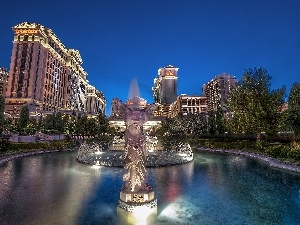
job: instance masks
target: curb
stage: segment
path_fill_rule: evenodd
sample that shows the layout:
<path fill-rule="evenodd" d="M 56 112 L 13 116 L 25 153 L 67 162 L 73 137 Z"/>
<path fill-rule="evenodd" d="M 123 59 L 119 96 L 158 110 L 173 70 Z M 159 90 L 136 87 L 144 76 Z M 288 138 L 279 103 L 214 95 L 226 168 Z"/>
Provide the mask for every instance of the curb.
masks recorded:
<path fill-rule="evenodd" d="M 265 155 L 261 153 L 255 153 L 247 152 L 239 150 L 231 150 L 217 149 L 201 148 L 197 148 L 197 151 L 211 152 L 216 153 L 224 153 L 229 154 L 240 155 L 256 159 L 266 162 L 272 167 L 286 170 L 294 172 L 300 173 L 300 166 L 289 164 L 285 163 L 281 161 Z"/>
<path fill-rule="evenodd" d="M 67 148 L 69 149 L 59 149 L 43 150 L 39 150 L 27 152 L 23 152 L 17 153 L 9 154 L 5 156 L 0 157 L 0 165 L 5 163 L 13 159 L 15 159 L 21 157 L 33 155 L 36 155 L 45 153 L 60 152 L 75 151 L 75 149 L 71 149 Z"/>

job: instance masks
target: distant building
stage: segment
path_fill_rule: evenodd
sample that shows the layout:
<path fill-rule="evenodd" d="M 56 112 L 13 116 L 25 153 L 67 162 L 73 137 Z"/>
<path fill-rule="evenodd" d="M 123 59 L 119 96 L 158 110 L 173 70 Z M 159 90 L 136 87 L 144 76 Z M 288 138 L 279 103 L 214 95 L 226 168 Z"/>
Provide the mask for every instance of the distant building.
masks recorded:
<path fill-rule="evenodd" d="M 152 89 L 153 93 L 154 101 L 154 103 L 159 104 L 161 105 L 160 110 L 162 110 L 162 112 L 163 116 L 167 116 L 169 109 L 170 104 L 172 104 L 175 100 L 176 102 L 177 94 L 177 82 L 178 78 L 177 73 L 179 68 L 175 68 L 174 66 L 170 65 L 163 68 L 159 68 L 158 71 L 158 75 L 159 76 L 154 79 L 154 85 Z M 158 115 L 161 112 L 157 112 Z"/>
<path fill-rule="evenodd" d="M 155 103 L 160 103 L 164 105 L 169 105 L 175 101 L 177 97 L 177 82 L 178 78 L 177 73 L 179 68 L 175 68 L 174 66 L 170 65 L 168 66 L 163 68 L 159 68 L 158 71 L 158 77 L 154 79 L 154 87 L 152 88 L 153 92 L 154 100 Z"/>
<path fill-rule="evenodd" d="M 203 93 L 207 98 L 207 110 L 210 111 L 216 111 L 219 107 L 223 107 L 224 105 L 229 92 L 236 87 L 237 81 L 235 77 L 231 75 L 226 73 L 222 73 L 214 78 L 202 87 Z"/>
<path fill-rule="evenodd" d="M 279 109 L 280 112 L 286 112 L 284 111 L 288 110 L 288 102 L 284 102 Z"/>
<path fill-rule="evenodd" d="M 157 106 L 156 107 L 153 113 L 153 116 L 158 118 L 161 117 L 159 118 L 167 117 L 168 113 L 169 106 L 164 106 L 163 104 L 157 103 L 153 103 Z"/>
<path fill-rule="evenodd" d="M 2 67 L 0 67 L 0 96 L 1 94 L 4 98 L 5 96 L 6 89 L 7 85 L 8 75 L 8 70 L 6 68 Z"/>
<path fill-rule="evenodd" d="M 87 95 L 86 106 L 86 110 L 87 114 L 92 115 L 104 114 L 105 112 L 106 100 L 103 93 L 97 90 L 94 86 L 90 85 L 88 85 L 87 88 Z"/>
<path fill-rule="evenodd" d="M 171 104 L 169 108 L 169 113 L 168 117 L 175 117 L 179 114 L 185 115 L 190 114 L 198 114 L 207 112 L 207 97 L 205 96 L 188 96 L 184 94 L 183 94 L 179 96 L 178 96 L 176 101 Z"/>
<path fill-rule="evenodd" d="M 19 117 L 20 110 L 25 105 L 29 105 L 30 115 L 34 117 L 38 115 L 52 113 L 56 111 L 60 111 L 66 113 L 74 113 L 98 112 L 99 110 L 90 105 L 92 101 L 88 101 L 88 98 L 93 99 L 87 92 L 88 87 L 87 74 L 82 66 L 82 60 L 78 50 L 72 49 L 67 49 L 53 32 L 52 30 L 37 23 L 32 23 L 24 22 L 13 27 L 14 35 L 13 46 L 5 101 L 6 102 L 5 111 L 13 117 Z M 100 109 L 104 111 L 106 101 L 103 95 L 99 95 L 98 102 Z"/>

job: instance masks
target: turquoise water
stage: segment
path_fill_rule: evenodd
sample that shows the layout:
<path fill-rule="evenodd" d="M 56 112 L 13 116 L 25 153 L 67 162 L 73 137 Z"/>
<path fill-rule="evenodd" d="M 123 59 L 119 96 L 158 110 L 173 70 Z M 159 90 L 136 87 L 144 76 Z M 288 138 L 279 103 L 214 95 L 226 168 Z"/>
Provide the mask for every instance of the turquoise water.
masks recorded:
<path fill-rule="evenodd" d="M 190 163 L 177 166 L 157 168 L 148 168 L 148 182 L 153 186 L 158 203 L 158 216 L 155 224 L 198 224 L 206 225 L 224 224 L 251 225 L 272 224 L 300 225 L 300 174 L 270 168 L 267 164 L 240 156 L 227 155 L 208 153 L 195 154 L 195 160 Z M 97 224 L 119 224 L 117 213 L 117 204 L 122 183 L 123 168 L 93 167 L 76 162 L 76 152 L 60 153 L 50 153 L 16 159 L 0 165 L 0 224 L 66 224 L 70 225 Z"/>

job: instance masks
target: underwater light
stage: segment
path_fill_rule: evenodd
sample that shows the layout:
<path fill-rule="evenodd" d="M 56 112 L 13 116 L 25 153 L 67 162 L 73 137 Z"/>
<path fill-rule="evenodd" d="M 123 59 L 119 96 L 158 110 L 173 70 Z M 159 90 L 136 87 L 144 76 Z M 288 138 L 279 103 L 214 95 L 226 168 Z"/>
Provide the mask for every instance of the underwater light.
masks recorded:
<path fill-rule="evenodd" d="M 133 213 L 133 215 L 135 219 L 137 225 L 147 225 L 147 219 L 148 217 L 152 212 L 147 206 L 143 205 L 141 206 L 137 206 L 139 207 L 134 208 Z"/>

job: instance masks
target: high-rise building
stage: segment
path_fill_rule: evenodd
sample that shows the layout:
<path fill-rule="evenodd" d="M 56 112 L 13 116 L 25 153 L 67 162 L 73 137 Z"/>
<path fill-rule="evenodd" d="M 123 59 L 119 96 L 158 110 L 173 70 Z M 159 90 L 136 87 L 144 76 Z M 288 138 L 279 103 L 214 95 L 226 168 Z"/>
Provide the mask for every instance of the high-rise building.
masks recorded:
<path fill-rule="evenodd" d="M 157 116 L 162 116 L 167 117 L 168 115 L 170 103 L 171 105 L 177 98 L 177 82 L 178 78 L 177 73 L 179 68 L 175 68 L 174 66 L 170 65 L 163 68 L 159 68 L 158 71 L 158 75 L 159 76 L 154 79 L 154 85 L 152 88 L 154 100 L 154 102 L 157 106 L 157 110 L 153 113 Z"/>
<path fill-rule="evenodd" d="M 177 73 L 179 68 L 175 68 L 174 66 L 170 65 L 168 66 L 163 68 L 159 68 L 158 71 L 158 75 L 159 76 L 154 79 L 154 87 L 152 88 L 153 92 L 154 100 L 155 103 L 159 103 L 165 105 L 169 105 L 175 101 L 177 97 L 177 82 L 178 78 Z"/>
<path fill-rule="evenodd" d="M 30 116 L 52 113 L 56 111 L 83 113 L 87 112 L 87 90 L 88 84 L 86 71 L 82 68 L 82 60 L 78 50 L 72 49 L 67 49 L 53 32 L 52 30 L 37 23 L 32 23 L 24 22 L 13 27 L 14 35 L 13 46 L 10 67 L 8 83 L 5 96 L 5 103 L 6 101 L 5 111 L 14 117 L 18 117 L 20 110 L 25 105 L 29 105 Z M 102 95 L 102 104 L 107 103 L 103 95 Z M 99 107 L 104 110 L 105 105 Z"/>
<path fill-rule="evenodd" d="M 216 111 L 219 107 L 223 107 L 225 103 L 227 97 L 229 93 L 232 89 L 236 87 L 237 81 L 235 77 L 231 75 L 226 73 L 223 73 L 215 77 L 210 81 L 202 86 L 203 93 L 207 98 L 207 107 L 208 111 Z"/>
<path fill-rule="evenodd" d="M 8 70 L 6 68 L 2 67 L 0 67 L 0 96 L 1 94 L 4 98 L 5 97 L 5 93 L 7 84 L 8 76 Z"/>

